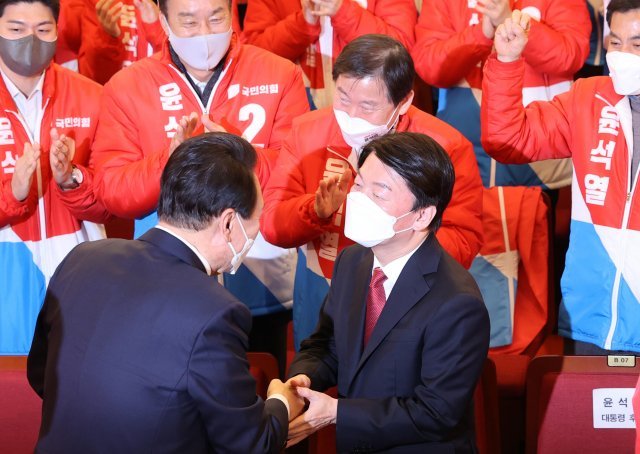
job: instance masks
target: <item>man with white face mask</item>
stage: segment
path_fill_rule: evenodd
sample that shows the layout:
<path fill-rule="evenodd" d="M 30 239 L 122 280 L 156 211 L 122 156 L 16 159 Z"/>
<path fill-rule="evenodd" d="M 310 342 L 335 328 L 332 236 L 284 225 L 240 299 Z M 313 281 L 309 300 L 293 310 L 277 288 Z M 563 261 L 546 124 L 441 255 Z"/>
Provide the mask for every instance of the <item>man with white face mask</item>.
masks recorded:
<path fill-rule="evenodd" d="M 248 310 L 211 276 L 238 266 L 258 232 L 262 201 L 261 189 L 253 172 L 257 153 L 248 142 L 225 132 L 197 136 L 178 146 L 162 173 L 158 224 L 137 240 L 107 239 L 75 248 L 58 268 L 39 318 L 28 360 L 28 382 L 43 399 L 42 426 L 36 452 L 83 453 L 99 450 L 122 453 L 161 452 L 180 454 L 218 452 L 249 453 L 278 453 L 286 440 L 288 421 L 298 415 L 304 403 L 289 383 L 272 380 L 266 402 L 256 395 L 256 385 L 249 371 L 245 353 L 252 320 Z"/>
<path fill-rule="evenodd" d="M 165 0 L 160 2 L 161 22 L 168 36 L 161 52 L 140 61 L 120 73 L 105 86 L 104 104 L 96 139 L 94 160 L 97 170 L 97 191 L 109 210 L 122 217 L 136 219 L 136 234 L 141 234 L 156 223 L 155 211 L 159 189 L 159 176 L 169 156 L 184 139 L 203 131 L 226 131 L 242 136 L 260 149 L 257 173 L 262 185 L 267 181 L 270 165 L 290 128 L 292 119 L 308 110 L 300 70 L 290 62 L 260 49 L 240 44 L 232 28 L 231 6 L 229 0 Z"/>
<path fill-rule="evenodd" d="M 265 212 L 261 221 L 261 229 L 267 240 L 282 247 L 301 247 L 295 281 L 293 314 L 296 344 L 311 333 L 316 324 L 320 306 L 328 290 L 334 263 L 338 253 L 353 242 L 344 235 L 344 202 L 353 177 L 358 168 L 357 163 L 362 147 L 370 140 L 391 133 L 407 131 L 424 133 L 434 138 L 448 153 L 453 163 L 456 177 L 452 201 L 444 215 L 442 228 L 437 232 L 444 249 L 467 268 L 479 250 L 482 239 L 481 221 L 482 199 L 481 183 L 471 144 L 457 131 L 443 122 L 411 106 L 415 73 L 410 55 L 398 41 L 383 35 L 364 35 L 348 44 L 335 62 L 333 73 L 336 86 L 333 107 L 312 112 L 296 119 L 265 191 Z"/>
<path fill-rule="evenodd" d="M 107 211 L 95 198 L 93 190 L 93 172 L 88 166 L 91 143 L 94 137 L 100 105 L 101 86 L 51 62 L 56 49 L 59 4 L 57 0 L 17 1 L 2 0 L 0 7 L 0 290 L 0 355 L 21 355 L 28 351 L 37 313 L 44 299 L 47 284 L 58 264 L 72 248 L 84 241 L 104 238 L 102 223 L 109 217 Z"/>
<path fill-rule="evenodd" d="M 258 48 L 241 44 L 232 28 L 231 0 L 162 0 L 160 20 L 168 36 L 161 51 L 153 56 L 139 61 L 117 74 L 105 85 L 104 104 L 94 146 L 97 194 L 111 212 L 124 219 L 135 219 L 135 237 L 139 237 L 157 222 L 156 208 L 159 191 L 159 177 L 168 158 L 181 140 L 204 131 L 226 131 L 243 137 L 257 148 L 259 157 L 256 172 L 262 186 L 266 184 L 271 167 L 291 126 L 292 119 L 309 110 L 300 69 L 291 62 Z M 280 332 L 285 336 L 293 284 L 294 252 L 274 248 L 258 237 L 253 253 L 236 277 L 225 276 L 225 284 L 260 317 L 279 317 Z M 278 351 L 267 349 L 282 356 L 286 355 L 285 337 L 281 338 Z M 265 320 L 265 328 L 272 333 L 274 320 Z"/>
<path fill-rule="evenodd" d="M 308 410 L 289 424 L 289 444 L 294 444 L 327 424 L 336 424 L 337 452 L 452 453 L 476 453 L 471 399 L 487 353 L 489 341 L 489 318 L 473 277 L 441 247 L 435 235 L 452 192 L 454 177 L 453 167 L 446 153 L 433 139 L 417 133 L 399 133 L 382 137 L 367 144 L 359 158 L 359 170 L 353 187 L 347 198 L 345 235 L 359 244 L 345 249 L 337 259 L 330 291 L 323 305 L 316 331 L 304 341 L 289 370 L 289 375 L 306 386 L 298 388 L 298 393 L 310 401 Z M 337 385 L 340 398 L 335 399 L 320 392 Z"/>
<path fill-rule="evenodd" d="M 570 243 L 561 284 L 563 297 L 559 314 L 559 334 L 566 338 L 565 352 L 580 354 L 605 354 L 613 351 L 640 352 L 640 206 L 637 186 L 640 151 L 640 0 L 612 0 L 606 13 L 611 30 L 607 61 L 612 77 L 595 77 L 578 80 L 571 90 L 549 102 L 535 102 L 524 108 L 520 97 L 524 69 L 521 55 L 528 41 L 529 18 L 518 10 L 496 31 L 495 46 L 496 52 L 487 62 L 483 84 L 482 123 L 483 145 L 490 155 L 501 162 L 517 164 L 555 158 L 572 158 L 574 169 Z"/>

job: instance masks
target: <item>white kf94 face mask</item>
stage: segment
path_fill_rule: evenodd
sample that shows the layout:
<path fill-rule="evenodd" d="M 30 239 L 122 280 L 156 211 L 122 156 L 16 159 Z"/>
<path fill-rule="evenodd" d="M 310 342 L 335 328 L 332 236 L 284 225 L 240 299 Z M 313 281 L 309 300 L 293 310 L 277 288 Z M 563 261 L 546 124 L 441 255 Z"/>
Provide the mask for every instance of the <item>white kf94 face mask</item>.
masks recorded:
<path fill-rule="evenodd" d="M 334 108 L 334 114 L 345 142 L 359 153 L 366 143 L 376 138 L 387 134 L 395 124 L 395 121 L 392 121 L 399 106 L 392 112 L 390 119 L 383 125 L 375 125 L 361 118 L 355 117 L 350 117 L 346 112 Z"/>
<path fill-rule="evenodd" d="M 237 252 L 230 241 L 227 242 L 233 254 L 230 264 L 231 264 L 231 268 L 228 274 L 234 275 L 237 271 L 242 263 L 242 262 L 254 243 L 254 240 L 249 238 L 247 235 L 243 225 L 239 216 L 236 211 L 236 217 L 239 223 L 241 229 L 245 237 L 245 242 L 241 251 Z"/>
<path fill-rule="evenodd" d="M 344 232 L 346 237 L 359 244 L 366 247 L 373 247 L 395 235 L 413 229 L 411 227 L 398 231 L 393 230 L 395 223 L 400 219 L 410 214 L 412 211 L 406 213 L 397 217 L 388 214 L 371 199 L 363 193 L 358 191 L 352 191 L 347 196 L 345 226 Z"/>
<path fill-rule="evenodd" d="M 627 52 L 613 51 L 606 54 L 607 63 L 616 93 L 627 96 L 640 94 L 640 56 Z"/>
<path fill-rule="evenodd" d="M 207 71 L 216 67 L 221 60 L 226 54 L 230 46 L 233 31 L 231 26 L 227 32 L 187 37 L 179 37 L 174 34 L 163 15 L 163 20 L 167 26 L 169 37 L 169 41 L 173 49 L 182 61 L 196 70 Z"/>

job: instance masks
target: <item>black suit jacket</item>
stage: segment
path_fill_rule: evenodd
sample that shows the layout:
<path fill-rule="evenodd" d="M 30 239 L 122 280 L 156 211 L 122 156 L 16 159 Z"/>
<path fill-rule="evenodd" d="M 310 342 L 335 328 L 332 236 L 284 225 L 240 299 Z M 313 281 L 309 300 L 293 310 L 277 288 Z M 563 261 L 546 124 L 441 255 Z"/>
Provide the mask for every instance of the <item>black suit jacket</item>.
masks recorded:
<path fill-rule="evenodd" d="M 276 399 L 265 402 L 257 396 L 246 355 L 251 319 L 249 311 L 207 274 L 201 261 L 185 244 L 162 230 L 152 229 L 137 241 L 109 240 L 84 243 L 75 248 L 61 264 L 52 279 L 39 317 L 28 361 L 28 377 L 32 387 L 43 397 L 43 418 L 36 452 L 59 453 L 194 453 L 217 452 L 244 453 L 278 452 L 285 442 L 288 428 L 286 406 Z"/>
<path fill-rule="evenodd" d="M 339 397 L 337 420 L 337 447 L 339 452 L 445 453 L 475 452 L 472 405 L 472 395 L 488 351 L 489 339 L 489 323 L 488 314 L 477 286 L 471 275 L 441 248 L 435 236 L 430 235 L 408 261 L 394 286 L 365 349 L 363 339 L 366 299 L 372 272 L 373 254 L 371 250 L 358 245 L 345 249 L 336 261 L 331 288 L 322 308 L 318 325 L 314 334 L 303 343 L 289 371 L 291 376 L 301 373 L 308 374 L 315 390 L 324 390 L 337 384 Z"/>

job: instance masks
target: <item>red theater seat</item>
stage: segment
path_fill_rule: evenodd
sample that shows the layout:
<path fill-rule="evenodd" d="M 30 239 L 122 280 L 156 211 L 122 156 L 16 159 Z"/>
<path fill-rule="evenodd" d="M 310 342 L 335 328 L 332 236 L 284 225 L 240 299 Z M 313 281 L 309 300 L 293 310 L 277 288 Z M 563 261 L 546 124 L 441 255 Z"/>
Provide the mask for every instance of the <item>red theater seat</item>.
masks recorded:
<path fill-rule="evenodd" d="M 640 364 L 633 367 L 609 367 L 605 356 L 543 356 L 532 359 L 527 374 L 527 421 L 526 450 L 527 454 L 543 453 L 548 454 L 599 454 L 604 453 L 633 454 L 635 439 L 635 429 L 594 429 L 593 424 L 593 388 L 635 388 L 640 370 Z"/>
<path fill-rule="evenodd" d="M 41 417 L 41 411 L 42 401 L 29 386 L 26 375 L 26 357 L 18 357 L 0 356 L 0 453 L 21 454 L 32 453 L 37 440 Z"/>
<path fill-rule="evenodd" d="M 474 406 L 475 420 L 476 442 L 480 454 L 501 454 L 500 431 L 496 366 L 492 359 L 488 358 L 486 359 L 483 371 L 474 393 Z"/>

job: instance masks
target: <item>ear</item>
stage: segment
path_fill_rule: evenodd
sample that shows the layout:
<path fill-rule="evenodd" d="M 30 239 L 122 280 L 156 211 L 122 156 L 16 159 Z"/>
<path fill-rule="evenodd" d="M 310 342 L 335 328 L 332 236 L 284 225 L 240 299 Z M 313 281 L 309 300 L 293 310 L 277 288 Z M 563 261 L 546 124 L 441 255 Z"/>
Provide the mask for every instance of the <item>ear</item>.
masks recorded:
<path fill-rule="evenodd" d="M 414 97 L 414 92 L 412 89 L 407 96 L 401 101 L 399 111 L 399 115 L 403 115 L 407 112 L 411 105 Z"/>
<path fill-rule="evenodd" d="M 232 208 L 228 208 L 223 211 L 219 217 L 219 222 L 218 227 L 220 236 L 226 240 L 224 241 L 231 241 L 231 231 L 235 217 L 235 212 Z"/>
<path fill-rule="evenodd" d="M 436 206 L 432 206 L 424 207 L 418 210 L 419 217 L 414 224 L 414 230 L 424 231 L 428 230 L 429 227 L 437 212 Z"/>

